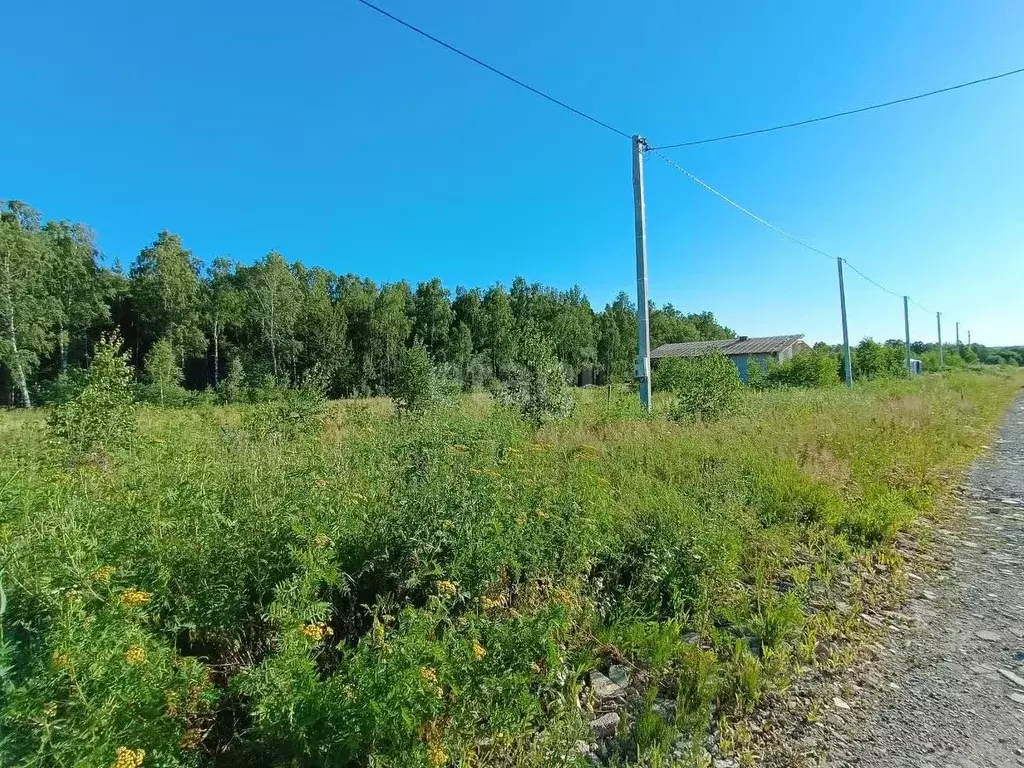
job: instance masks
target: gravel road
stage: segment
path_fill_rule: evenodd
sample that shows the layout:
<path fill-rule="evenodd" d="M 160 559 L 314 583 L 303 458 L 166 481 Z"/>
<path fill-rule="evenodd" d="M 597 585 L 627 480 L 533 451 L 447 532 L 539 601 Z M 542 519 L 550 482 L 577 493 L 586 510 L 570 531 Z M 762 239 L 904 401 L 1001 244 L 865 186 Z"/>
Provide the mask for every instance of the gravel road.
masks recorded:
<path fill-rule="evenodd" d="M 1020 395 L 986 454 L 973 466 L 962 492 L 966 512 L 935 531 L 937 572 L 925 578 L 913 577 L 910 603 L 904 608 L 909 627 L 888 637 L 870 672 L 871 681 L 848 707 L 838 706 L 828 714 L 840 726 L 827 729 L 827 765 L 837 768 L 1017 768 L 1024 765 L 1024 397 Z"/>

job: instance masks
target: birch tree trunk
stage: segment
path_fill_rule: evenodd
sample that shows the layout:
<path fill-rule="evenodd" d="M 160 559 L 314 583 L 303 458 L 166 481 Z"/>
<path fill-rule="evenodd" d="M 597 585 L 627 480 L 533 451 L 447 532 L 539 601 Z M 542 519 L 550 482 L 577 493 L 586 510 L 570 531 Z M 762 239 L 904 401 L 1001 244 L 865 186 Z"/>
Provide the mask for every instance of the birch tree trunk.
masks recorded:
<path fill-rule="evenodd" d="M 12 279 L 9 249 L 4 254 L 4 281 L 5 293 L 4 297 L 6 314 L 8 319 L 7 329 L 12 358 L 11 365 L 16 383 L 20 390 L 23 404 L 27 409 L 32 407 L 23 365 L 18 350 L 12 291 Z"/>

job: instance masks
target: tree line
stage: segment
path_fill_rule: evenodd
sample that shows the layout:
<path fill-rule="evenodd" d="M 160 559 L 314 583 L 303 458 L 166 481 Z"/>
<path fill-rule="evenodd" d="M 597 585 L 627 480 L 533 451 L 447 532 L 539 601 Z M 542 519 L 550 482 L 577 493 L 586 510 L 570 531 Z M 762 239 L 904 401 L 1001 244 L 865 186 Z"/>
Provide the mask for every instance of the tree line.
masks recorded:
<path fill-rule="evenodd" d="M 220 256 L 205 264 L 174 234 L 165 230 L 124 269 L 119 263 L 105 264 L 87 225 L 65 221 L 48 221 L 24 202 L 0 202 L 0 387 L 5 403 L 27 405 L 46 398 L 65 378 L 87 365 L 100 336 L 118 332 L 138 378 L 162 386 L 167 381 L 195 390 L 220 389 L 226 378 L 251 385 L 295 386 L 315 371 L 332 397 L 391 394 L 405 351 L 422 345 L 435 365 L 444 367 L 467 389 L 505 381 L 512 375 L 524 340 L 540 336 L 549 343 L 570 380 L 631 381 L 637 350 L 637 308 L 624 291 L 598 312 L 578 286 L 563 291 L 516 277 L 508 290 L 500 282 L 486 288 L 447 288 L 437 277 L 414 286 L 404 281 L 378 285 L 370 279 L 291 261 L 274 250 L 249 265 Z M 650 308 L 651 348 L 663 343 L 729 338 L 735 335 L 709 312 L 684 313 L 670 305 Z"/>

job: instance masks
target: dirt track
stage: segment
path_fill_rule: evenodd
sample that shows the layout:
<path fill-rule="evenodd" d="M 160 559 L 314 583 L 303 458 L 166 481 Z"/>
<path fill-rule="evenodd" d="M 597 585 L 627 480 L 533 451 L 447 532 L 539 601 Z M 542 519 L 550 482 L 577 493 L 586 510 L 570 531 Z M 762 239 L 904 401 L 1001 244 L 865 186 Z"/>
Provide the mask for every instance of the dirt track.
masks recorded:
<path fill-rule="evenodd" d="M 974 465 L 962 493 L 966 510 L 950 527 L 936 530 L 935 558 L 941 566 L 933 576 L 912 581 L 912 599 L 904 610 L 909 620 L 903 631 L 893 631 L 868 673 L 869 681 L 847 711 L 840 703 L 828 712 L 832 723 L 826 736 L 827 765 L 839 768 L 924 768 L 928 767 L 997 768 L 1024 766 L 1024 394 L 1018 398 L 985 456 Z"/>

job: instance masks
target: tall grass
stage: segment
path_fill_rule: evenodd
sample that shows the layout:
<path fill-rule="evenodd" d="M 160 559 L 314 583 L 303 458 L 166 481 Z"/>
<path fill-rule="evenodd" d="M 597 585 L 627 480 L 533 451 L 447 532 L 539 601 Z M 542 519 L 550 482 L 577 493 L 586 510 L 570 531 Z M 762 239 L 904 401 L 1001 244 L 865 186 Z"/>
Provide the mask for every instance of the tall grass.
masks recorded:
<path fill-rule="evenodd" d="M 306 428 L 274 429 L 267 411 L 229 407 L 142 410 L 139 438 L 101 458 L 75 462 L 49 445 L 42 417 L 15 412 L 0 416 L 0 566 L 6 598 L 0 664 L 0 749 L 5 765 L 179 765 L 584 765 L 573 744 L 589 732 L 580 694 L 585 672 L 615 660 L 630 665 L 641 694 L 612 751 L 613 761 L 658 761 L 677 737 L 698 736 L 716 713 L 744 712 L 814 655 L 829 605 L 823 598 L 849 562 L 879 553 L 918 515 L 931 512 L 984 441 L 1024 378 L 1007 374 L 957 373 L 836 390 L 747 393 L 736 413 L 716 423 L 677 425 L 660 415 L 647 419 L 626 397 L 582 392 L 575 417 L 537 429 L 480 397 L 418 416 L 398 416 L 376 402 L 332 403 L 323 425 L 314 412 Z M 668 717 L 653 705 L 667 698 L 676 704 Z"/>

